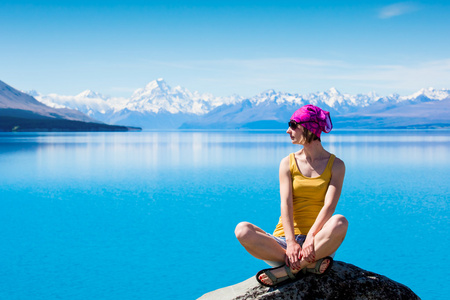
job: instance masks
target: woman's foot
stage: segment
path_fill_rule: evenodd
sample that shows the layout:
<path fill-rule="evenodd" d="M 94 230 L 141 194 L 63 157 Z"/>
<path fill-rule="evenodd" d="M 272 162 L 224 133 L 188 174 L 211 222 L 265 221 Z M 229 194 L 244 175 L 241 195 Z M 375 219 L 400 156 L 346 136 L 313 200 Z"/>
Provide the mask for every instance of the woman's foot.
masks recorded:
<path fill-rule="evenodd" d="M 257 275 L 257 280 L 262 284 L 266 286 L 275 286 L 279 284 L 289 280 L 293 280 L 299 278 L 295 275 L 301 270 L 296 270 L 292 269 L 285 265 L 275 268 L 261 270 Z M 308 272 L 317 274 L 321 275 L 326 273 L 331 268 L 333 260 L 331 257 L 327 256 L 301 269 L 302 272 L 306 274 Z"/>
<path fill-rule="evenodd" d="M 270 286 L 270 287 L 278 285 L 287 281 L 291 281 L 296 279 L 296 275 L 300 270 L 294 270 L 289 267 L 283 264 L 282 266 L 275 268 L 261 270 L 256 276 L 258 281 L 262 284 L 266 286 Z"/>
<path fill-rule="evenodd" d="M 331 260 L 327 259 L 325 259 L 325 261 L 324 259 L 320 265 L 319 270 L 320 274 L 326 273 L 325 272 L 331 263 Z"/>
<path fill-rule="evenodd" d="M 309 264 L 306 268 L 302 269 L 302 272 L 306 274 L 307 272 L 316 274 L 321 275 L 325 274 L 326 273 L 331 269 L 333 261 L 333 258 L 329 256 L 323 258 L 318 260 L 314 263 L 310 265 Z"/>

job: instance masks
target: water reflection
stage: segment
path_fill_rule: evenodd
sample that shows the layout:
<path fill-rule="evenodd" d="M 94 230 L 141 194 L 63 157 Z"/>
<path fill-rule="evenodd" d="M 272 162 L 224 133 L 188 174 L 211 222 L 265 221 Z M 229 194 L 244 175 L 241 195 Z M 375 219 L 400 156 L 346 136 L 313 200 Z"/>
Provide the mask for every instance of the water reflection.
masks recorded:
<path fill-rule="evenodd" d="M 11 156 L 29 161 L 32 155 L 35 159 L 36 167 L 48 170 L 67 169 L 81 169 L 94 170 L 100 168 L 130 169 L 149 168 L 186 168 L 210 166 L 265 165 L 270 166 L 277 165 L 281 158 L 300 148 L 291 143 L 284 131 L 273 131 L 269 132 L 149 132 L 127 133 L 74 133 L 0 134 L 0 153 L 2 161 Z M 323 137 L 323 143 L 326 149 L 344 159 L 347 164 L 412 164 L 417 165 L 428 164 L 449 165 L 450 161 L 449 153 L 450 145 L 450 132 L 417 133 L 405 132 L 356 133 L 338 132 Z"/>

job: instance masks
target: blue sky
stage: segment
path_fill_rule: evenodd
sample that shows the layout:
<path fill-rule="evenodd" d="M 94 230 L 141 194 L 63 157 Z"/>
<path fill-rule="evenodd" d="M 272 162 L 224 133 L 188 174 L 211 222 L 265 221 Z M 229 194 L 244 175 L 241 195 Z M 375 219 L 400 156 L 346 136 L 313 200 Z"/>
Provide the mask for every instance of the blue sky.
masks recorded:
<path fill-rule="evenodd" d="M 128 97 L 136 89 L 155 79 L 163 77 L 170 86 L 180 85 L 192 91 L 209 92 L 218 96 L 236 94 L 251 96 L 269 89 L 301 94 L 326 90 L 333 86 L 345 93 L 365 93 L 373 90 L 384 96 L 391 93 L 409 94 L 425 87 L 450 88 L 450 1 L 405 2 L 385 1 L 135 1 L 40 1 L 2 0 L 0 6 L 0 80 L 22 90 L 34 89 L 40 92 L 74 95 L 88 88 L 106 95 Z"/>

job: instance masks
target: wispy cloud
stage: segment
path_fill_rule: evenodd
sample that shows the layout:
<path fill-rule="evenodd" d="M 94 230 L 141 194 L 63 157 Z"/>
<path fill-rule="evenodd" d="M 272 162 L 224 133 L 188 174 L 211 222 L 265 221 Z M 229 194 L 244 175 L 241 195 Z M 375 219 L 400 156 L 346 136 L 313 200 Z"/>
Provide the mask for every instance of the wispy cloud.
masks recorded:
<path fill-rule="evenodd" d="M 402 15 L 413 12 L 419 10 L 419 6 L 415 3 L 411 2 L 401 2 L 383 7 L 380 11 L 378 17 L 384 19 L 390 18 Z"/>
<path fill-rule="evenodd" d="M 450 76 L 450 58 L 438 60 L 415 62 L 408 61 L 382 65 L 378 64 L 368 64 L 335 60 L 298 58 L 291 58 L 245 59 L 203 60 L 190 60 L 174 62 L 148 61 L 148 68 L 157 70 L 170 69 L 175 73 L 179 74 L 181 78 L 165 78 L 192 90 L 197 90 L 223 96 L 235 93 L 245 96 L 252 96 L 264 90 L 271 88 L 281 91 L 295 93 L 302 93 L 322 91 L 334 86 L 345 92 L 354 93 L 365 92 L 374 90 L 382 94 L 388 94 L 393 92 L 404 93 L 414 92 L 423 87 L 449 88 Z"/>

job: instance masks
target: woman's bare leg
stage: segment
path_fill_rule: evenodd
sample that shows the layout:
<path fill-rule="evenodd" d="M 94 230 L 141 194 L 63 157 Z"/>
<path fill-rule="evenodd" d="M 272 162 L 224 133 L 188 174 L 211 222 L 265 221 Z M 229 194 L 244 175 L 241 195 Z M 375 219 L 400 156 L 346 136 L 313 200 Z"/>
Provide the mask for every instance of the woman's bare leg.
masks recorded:
<path fill-rule="evenodd" d="M 343 241 L 345 237 L 347 230 L 348 226 L 348 222 L 344 216 L 340 215 L 334 215 L 326 222 L 321 230 L 317 234 L 314 239 L 315 256 L 317 260 L 330 255 L 336 251 Z M 300 269 L 303 269 L 305 267 L 311 267 L 315 266 L 315 262 L 311 263 L 307 262 L 303 257 L 300 262 Z M 285 269 L 281 268 L 273 271 L 272 273 L 277 277 L 281 277 L 286 275 Z M 259 277 L 262 281 L 270 285 L 272 282 L 269 277 L 263 274 Z M 324 262 L 320 268 L 322 272 L 328 267 L 329 263 Z M 293 274 L 300 272 L 298 270 L 291 269 Z"/>
<path fill-rule="evenodd" d="M 342 243 L 345 237 L 347 230 L 348 226 L 348 222 L 344 216 L 340 215 L 334 215 L 326 222 L 321 230 L 317 234 L 314 239 L 315 257 L 319 259 L 330 255 L 336 251 Z"/>
<path fill-rule="evenodd" d="M 235 233 L 236 236 L 239 241 L 250 254 L 256 258 L 264 260 L 274 261 L 284 263 L 285 259 L 285 251 L 274 239 L 267 235 L 267 233 L 258 227 L 250 223 L 246 222 L 241 222 L 236 226 Z"/>

